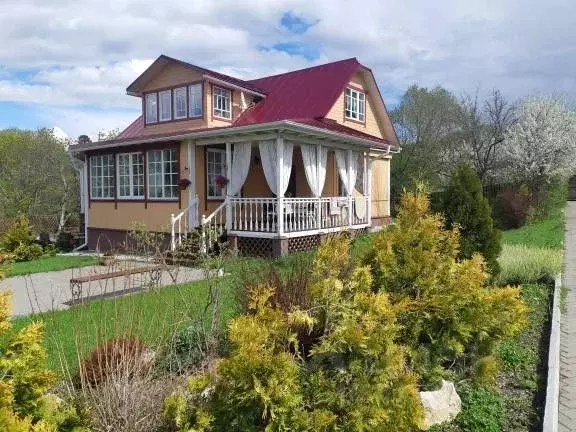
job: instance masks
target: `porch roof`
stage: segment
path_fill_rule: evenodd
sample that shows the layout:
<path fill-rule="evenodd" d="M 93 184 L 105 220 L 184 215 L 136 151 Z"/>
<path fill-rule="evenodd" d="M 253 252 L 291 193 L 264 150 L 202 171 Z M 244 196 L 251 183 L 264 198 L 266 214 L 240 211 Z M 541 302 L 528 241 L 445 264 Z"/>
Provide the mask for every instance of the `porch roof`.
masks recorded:
<path fill-rule="evenodd" d="M 81 153 L 85 151 L 126 146 L 130 145 L 157 142 L 161 142 L 186 139 L 217 138 L 221 137 L 223 142 L 232 136 L 254 133 L 271 132 L 279 130 L 300 133 L 306 133 L 328 139 L 348 142 L 363 147 L 378 150 L 399 150 L 399 148 L 387 140 L 373 136 L 340 124 L 333 120 L 321 118 L 285 120 L 246 125 L 240 125 L 234 124 L 229 126 L 191 129 L 186 129 L 174 132 L 158 134 L 144 134 L 144 122 L 141 116 L 121 133 L 118 138 L 110 140 L 75 144 L 70 147 L 70 151 L 74 153 Z"/>

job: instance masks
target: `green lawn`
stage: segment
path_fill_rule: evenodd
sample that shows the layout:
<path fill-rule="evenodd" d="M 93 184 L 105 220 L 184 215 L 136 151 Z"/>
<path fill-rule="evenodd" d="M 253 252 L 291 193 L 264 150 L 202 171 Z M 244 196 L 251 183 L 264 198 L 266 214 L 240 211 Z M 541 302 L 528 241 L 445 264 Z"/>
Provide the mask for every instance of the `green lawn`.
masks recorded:
<path fill-rule="evenodd" d="M 543 247 L 562 248 L 564 232 L 564 216 L 562 211 L 558 210 L 552 215 L 547 218 L 540 220 L 517 229 L 502 231 L 502 243 L 510 245 L 525 245 Z"/>
<path fill-rule="evenodd" d="M 209 295 L 209 284 L 205 281 L 167 287 L 140 294 L 97 300 L 65 310 L 48 312 L 40 315 L 23 318 L 16 318 L 13 322 L 15 330 L 32 321 L 40 319 L 45 323 L 45 340 L 50 368 L 64 375 L 67 368 L 73 373 L 78 363 L 78 356 L 82 357 L 96 346 L 112 337 L 134 334 L 152 347 L 157 347 L 167 340 L 175 328 L 201 316 L 207 303 Z M 219 280 L 219 289 L 221 289 L 221 313 L 223 322 L 229 320 L 236 310 L 236 304 L 231 276 Z"/>
<path fill-rule="evenodd" d="M 25 275 L 36 273 L 65 270 L 65 269 L 74 268 L 97 264 L 98 260 L 96 257 L 88 256 L 68 256 L 56 255 L 58 256 L 44 257 L 36 260 L 24 262 L 17 262 L 10 265 L 5 277 Z"/>

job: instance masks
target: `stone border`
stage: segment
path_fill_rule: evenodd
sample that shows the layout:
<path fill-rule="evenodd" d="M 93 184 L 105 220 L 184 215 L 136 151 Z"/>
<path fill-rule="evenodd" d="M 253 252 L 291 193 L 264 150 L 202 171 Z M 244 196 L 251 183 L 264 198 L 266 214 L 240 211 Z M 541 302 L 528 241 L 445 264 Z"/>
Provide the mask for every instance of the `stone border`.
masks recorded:
<path fill-rule="evenodd" d="M 557 275 L 554 281 L 553 305 L 552 312 L 549 344 L 546 398 L 543 423 L 543 432 L 558 432 L 559 387 L 560 369 L 560 320 L 561 316 L 560 303 L 561 281 L 561 275 Z"/>

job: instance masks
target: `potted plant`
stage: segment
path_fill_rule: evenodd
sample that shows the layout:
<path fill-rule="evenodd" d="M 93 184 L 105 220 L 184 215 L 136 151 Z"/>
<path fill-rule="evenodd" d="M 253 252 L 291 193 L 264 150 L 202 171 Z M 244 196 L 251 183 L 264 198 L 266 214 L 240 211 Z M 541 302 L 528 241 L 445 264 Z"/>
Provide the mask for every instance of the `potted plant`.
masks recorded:
<path fill-rule="evenodd" d="M 189 185 L 190 187 L 191 182 L 190 180 L 186 178 L 183 178 L 179 180 L 178 185 L 180 189 L 181 190 L 185 190 Z"/>
<path fill-rule="evenodd" d="M 111 252 L 105 252 L 99 259 L 100 265 L 107 266 L 114 264 L 115 260 L 115 255 Z"/>
<path fill-rule="evenodd" d="M 216 177 L 215 181 L 217 185 L 221 188 L 223 188 L 229 183 L 229 179 L 224 176 L 220 175 Z"/>

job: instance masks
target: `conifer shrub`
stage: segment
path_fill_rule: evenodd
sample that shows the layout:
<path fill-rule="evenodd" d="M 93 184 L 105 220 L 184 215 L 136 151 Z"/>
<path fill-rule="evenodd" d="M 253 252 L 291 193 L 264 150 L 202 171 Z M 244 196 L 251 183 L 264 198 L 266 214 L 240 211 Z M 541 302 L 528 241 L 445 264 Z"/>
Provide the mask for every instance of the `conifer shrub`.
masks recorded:
<path fill-rule="evenodd" d="M 447 189 L 444 195 L 443 208 L 447 229 L 458 226 L 460 231 L 459 258 L 471 259 L 474 253 L 480 253 L 484 258 L 487 269 L 492 276 L 496 276 L 499 272 L 498 257 L 501 249 L 500 242 L 500 233 L 494 226 L 491 207 L 488 199 L 484 197 L 481 180 L 473 168 L 468 165 L 461 165 L 454 170 Z"/>
<path fill-rule="evenodd" d="M 422 421 L 422 411 L 416 387 L 417 376 L 406 369 L 403 348 L 394 342 L 400 331 L 396 318 L 396 312 L 386 293 L 371 291 L 372 278 L 368 267 L 357 268 L 350 272 L 350 258 L 349 241 L 336 237 L 323 244 L 316 255 L 306 287 L 306 307 L 295 305 L 288 307 L 268 284 L 253 285 L 249 292 L 248 312 L 229 323 L 230 356 L 219 360 L 211 372 L 191 377 L 185 393 L 176 393 L 165 401 L 164 414 L 173 430 L 220 431 L 373 431 L 382 430 L 413 431 Z M 311 343 L 306 353 L 301 351 L 299 334 L 319 334 Z"/>
<path fill-rule="evenodd" d="M 427 194 L 420 189 L 413 193 L 406 193 L 402 196 L 395 225 L 375 235 L 372 247 L 364 261 L 371 269 L 374 291 L 387 293 L 398 312 L 398 320 L 401 325 L 400 342 L 408 347 L 408 364 L 422 377 L 424 385 L 433 383 L 456 372 L 474 374 L 472 366 L 483 357 L 492 354 L 496 342 L 514 335 L 525 325 L 529 309 L 521 298 L 518 287 L 491 287 L 487 285 L 488 277 L 483 258 L 478 254 L 474 254 L 471 259 L 459 259 L 460 236 L 457 226 L 446 230 L 443 218 L 438 214 L 431 214 Z"/>
<path fill-rule="evenodd" d="M 41 322 L 35 322 L 30 324 L 18 331 L 12 331 L 12 325 L 10 319 L 10 302 L 11 296 L 9 292 L 0 292 L 0 430 L 14 432 L 69 431 L 80 432 L 82 421 L 73 407 L 66 405 L 62 402 L 54 403 L 54 397 L 47 396 L 47 392 L 55 382 L 55 376 L 47 367 L 47 356 L 43 344 L 43 327 Z M 4 277 L 0 271 L 0 280 Z"/>

